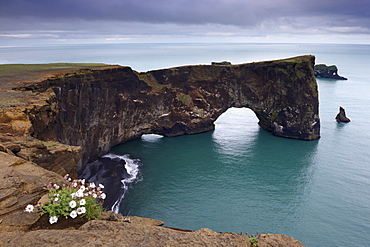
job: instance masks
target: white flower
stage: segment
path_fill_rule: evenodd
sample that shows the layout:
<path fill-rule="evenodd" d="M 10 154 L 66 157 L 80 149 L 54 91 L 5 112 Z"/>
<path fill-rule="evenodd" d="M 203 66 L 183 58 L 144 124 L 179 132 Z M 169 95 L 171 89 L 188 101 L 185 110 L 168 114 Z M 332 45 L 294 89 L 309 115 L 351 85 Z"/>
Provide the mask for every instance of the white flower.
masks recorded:
<path fill-rule="evenodd" d="M 55 216 L 53 216 L 49 218 L 49 223 L 52 224 L 56 223 L 58 220 L 59 219 Z"/>
<path fill-rule="evenodd" d="M 54 200 L 54 203 L 56 203 L 60 200 L 59 199 L 57 196 Z"/>
<path fill-rule="evenodd" d="M 73 200 L 69 202 L 69 206 L 72 208 L 75 208 L 77 204 L 75 204 L 77 203 Z"/>
<path fill-rule="evenodd" d="M 86 204 L 86 200 L 84 199 L 80 199 L 82 200 L 78 203 L 82 206 Z"/>
<path fill-rule="evenodd" d="M 79 190 L 76 192 L 75 191 L 75 196 L 79 198 L 83 197 L 84 195 L 83 191 Z"/>
<path fill-rule="evenodd" d="M 81 184 L 85 184 L 85 179 L 82 179 L 80 180 Z"/>
<path fill-rule="evenodd" d="M 83 185 L 82 185 L 79 190 L 81 190 L 82 192 L 87 188 Z"/>
<path fill-rule="evenodd" d="M 104 187 L 104 185 L 100 184 L 99 183 L 99 187 L 103 189 Z"/>
<path fill-rule="evenodd" d="M 77 213 L 74 209 L 70 214 L 70 217 L 74 219 L 75 218 L 77 217 Z"/>
<path fill-rule="evenodd" d="M 104 200 L 106 198 L 106 194 L 104 193 L 103 192 L 100 196 L 100 198 Z"/>
<path fill-rule="evenodd" d="M 26 206 L 28 207 L 25 208 L 25 212 L 31 213 L 34 209 L 34 206 L 30 204 Z"/>
<path fill-rule="evenodd" d="M 82 206 L 86 204 L 86 200 L 85 199 L 81 199 L 79 202 L 79 206 L 80 205 Z"/>
<path fill-rule="evenodd" d="M 70 194 L 73 199 L 77 197 L 75 192 L 71 194 Z"/>
<path fill-rule="evenodd" d="M 57 190 L 61 187 L 56 184 L 53 185 L 56 190 Z"/>
<path fill-rule="evenodd" d="M 89 186 L 91 187 L 89 188 L 95 188 L 96 186 L 94 182 L 93 182 L 92 183 L 91 182 Z"/>
<path fill-rule="evenodd" d="M 86 213 L 86 208 L 84 207 L 80 207 L 76 210 L 77 212 L 77 214 L 81 214 Z"/>
<path fill-rule="evenodd" d="M 95 193 L 91 195 L 94 197 L 92 198 L 97 198 L 97 194 Z"/>

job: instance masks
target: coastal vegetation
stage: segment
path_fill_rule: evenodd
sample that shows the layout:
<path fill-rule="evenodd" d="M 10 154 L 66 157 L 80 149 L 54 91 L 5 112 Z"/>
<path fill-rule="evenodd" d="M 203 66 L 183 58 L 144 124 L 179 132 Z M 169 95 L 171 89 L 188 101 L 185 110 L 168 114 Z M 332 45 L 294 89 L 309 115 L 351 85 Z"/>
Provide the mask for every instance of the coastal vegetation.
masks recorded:
<path fill-rule="evenodd" d="M 178 93 L 180 94 L 177 94 L 176 99 L 177 97 L 177 100 L 181 101 L 184 105 L 189 106 L 191 105 L 192 99 L 190 96 L 182 93 Z"/>
<path fill-rule="evenodd" d="M 109 65 L 102 63 L 49 63 L 47 64 L 4 64 L 0 65 L 0 107 L 5 107 L 22 105 L 26 105 L 25 92 L 13 91 L 14 88 L 27 85 L 36 82 L 40 82 L 47 79 L 59 77 L 72 74 L 82 69 L 97 69 L 105 67 Z M 31 98 L 28 95 L 27 98 Z"/>
<path fill-rule="evenodd" d="M 39 212 L 40 215 L 49 214 L 49 223 L 52 224 L 57 223 L 60 217 L 70 218 L 74 219 L 78 216 L 85 218 L 88 220 L 100 218 L 101 214 L 104 210 L 102 206 L 102 200 L 104 200 L 106 196 L 102 190 L 104 186 L 100 184 L 97 186 L 93 183 L 85 183 L 85 179 L 73 180 L 67 175 L 64 177 L 66 181 L 62 186 L 49 183 L 45 185 L 45 189 L 48 190 L 47 198 L 44 204 L 41 199 L 35 206 L 30 204 L 25 208 L 25 212 L 31 213 L 32 212 Z"/>
<path fill-rule="evenodd" d="M 258 241 L 261 235 L 260 235 L 258 231 L 257 230 L 256 234 L 248 234 L 246 231 L 245 235 L 246 235 L 248 239 L 251 243 L 253 247 L 257 247 L 258 245 Z M 243 235 L 242 231 L 240 234 Z"/>
<path fill-rule="evenodd" d="M 33 73 L 39 73 L 45 71 L 53 70 L 68 69 L 79 69 L 94 68 L 98 67 L 107 66 L 107 64 L 101 63 L 49 63 L 47 64 L 4 64 L 0 65 L 0 77 L 5 76 L 25 75 Z"/>

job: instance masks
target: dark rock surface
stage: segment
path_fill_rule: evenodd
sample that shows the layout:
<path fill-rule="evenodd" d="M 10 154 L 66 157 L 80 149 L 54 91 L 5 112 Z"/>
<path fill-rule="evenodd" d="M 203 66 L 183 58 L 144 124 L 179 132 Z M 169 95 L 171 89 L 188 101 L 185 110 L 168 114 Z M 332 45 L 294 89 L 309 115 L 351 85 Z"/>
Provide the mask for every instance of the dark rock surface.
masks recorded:
<path fill-rule="evenodd" d="M 334 65 L 328 66 L 324 64 L 318 64 L 314 66 L 314 71 L 315 77 L 320 78 L 324 78 L 340 80 L 348 80 L 347 78 L 343 77 L 338 74 L 338 69 L 336 65 Z"/>
<path fill-rule="evenodd" d="M 114 145 L 151 133 L 172 136 L 200 133 L 214 129 L 214 121 L 230 107 L 247 107 L 253 110 L 258 118 L 260 126 L 278 136 L 306 140 L 312 140 L 320 138 L 320 126 L 317 84 L 313 72 L 314 56 L 303 56 L 290 59 L 228 66 L 208 65 L 188 66 L 138 73 L 127 67 L 99 70 L 87 70 L 76 74 L 49 80 L 32 85 L 27 88 L 41 93 L 50 88 L 54 90 L 55 95 L 50 98 L 45 105 L 36 106 L 28 112 L 32 125 L 31 132 L 33 136 L 43 140 L 55 140 L 63 143 L 82 147 L 82 161 L 79 166 L 80 172 L 88 161 L 92 161 L 104 154 Z"/>
<path fill-rule="evenodd" d="M 213 62 L 210 64 L 215 65 L 231 65 L 231 62 L 225 61 L 221 61 L 223 62 Z"/>
<path fill-rule="evenodd" d="M 103 208 L 111 209 L 117 201 L 121 199 L 125 191 L 122 181 L 123 180 L 130 177 L 125 168 L 125 161 L 121 159 L 117 158 L 112 159 L 108 157 L 102 157 L 97 160 L 91 163 L 89 163 L 82 173 L 78 176 L 81 178 L 85 178 L 90 183 L 94 182 L 97 187 L 100 183 L 104 185 L 103 191 L 107 196 L 103 204 Z"/>
<path fill-rule="evenodd" d="M 344 123 L 352 121 L 346 116 L 345 109 L 341 107 L 339 108 L 339 112 L 336 117 L 337 118 L 335 118 L 338 123 L 344 122 Z"/>

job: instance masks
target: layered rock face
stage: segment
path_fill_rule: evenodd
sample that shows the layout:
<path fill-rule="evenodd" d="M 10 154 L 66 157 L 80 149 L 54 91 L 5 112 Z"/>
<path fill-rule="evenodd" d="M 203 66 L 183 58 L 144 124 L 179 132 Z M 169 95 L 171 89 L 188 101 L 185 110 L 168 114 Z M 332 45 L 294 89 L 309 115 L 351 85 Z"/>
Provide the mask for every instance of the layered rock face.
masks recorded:
<path fill-rule="evenodd" d="M 10 153 L 6 153 L 4 147 L 0 145 L 0 169 L 1 173 L 0 180 L 0 232 L 4 230 L 15 228 L 20 229 L 34 223 L 39 219 L 39 215 L 31 214 L 25 215 L 21 213 L 23 211 L 27 204 L 35 204 L 45 192 L 43 188 L 45 184 L 50 182 L 59 184 L 64 181 L 63 177 L 55 173 L 42 168 L 30 162 L 16 156 Z"/>
<path fill-rule="evenodd" d="M 87 70 L 67 76 L 48 80 L 28 87 L 25 89 L 40 92 L 53 88 L 55 95 L 49 99 L 47 104 L 33 108 L 27 113 L 32 123 L 32 136 L 44 140 L 55 140 L 63 143 L 82 147 L 82 156 L 79 168 L 83 168 L 87 161 L 92 161 L 105 153 L 113 146 L 148 133 L 160 134 L 166 136 L 174 136 L 204 132 L 214 129 L 214 121 L 230 107 L 246 107 L 252 109 L 258 118 L 260 126 L 278 136 L 306 140 L 312 140 L 320 138 L 320 127 L 317 84 L 314 75 L 314 56 L 302 56 L 289 59 L 237 65 L 208 65 L 188 66 L 138 73 L 127 67 L 99 70 Z"/>
<path fill-rule="evenodd" d="M 40 104 L 39 101 L 36 105 L 9 107 L 8 108 L 4 107 L 0 104 L 0 146 L 10 151 L 17 156 L 25 160 L 34 162 L 46 169 L 57 173 L 63 176 L 68 173 L 73 177 L 77 177 L 77 172 L 76 168 L 80 162 L 81 151 L 81 147 L 77 146 L 66 145 L 55 141 L 43 141 L 35 139 L 29 135 L 30 128 L 32 128 L 32 124 L 27 114 L 30 108 L 44 105 L 45 103 Z"/>

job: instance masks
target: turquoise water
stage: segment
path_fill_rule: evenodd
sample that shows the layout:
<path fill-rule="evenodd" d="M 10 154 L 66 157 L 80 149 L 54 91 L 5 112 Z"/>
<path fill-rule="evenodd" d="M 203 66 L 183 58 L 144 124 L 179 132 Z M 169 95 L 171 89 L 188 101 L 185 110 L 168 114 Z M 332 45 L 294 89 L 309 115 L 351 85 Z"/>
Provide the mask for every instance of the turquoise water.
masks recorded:
<path fill-rule="evenodd" d="M 319 141 L 306 142 L 275 137 L 258 127 L 254 113 L 247 109 L 231 109 L 218 119 L 215 131 L 197 135 L 172 138 L 145 137 L 141 140 L 135 140 L 114 148 L 114 152 L 126 152 L 142 160 L 142 180 L 133 186 L 127 193 L 121 208 L 123 214 L 138 215 L 160 219 L 166 222 L 166 226 L 176 227 L 194 230 L 205 227 L 218 231 L 244 232 L 283 233 L 298 239 L 308 246 L 341 246 L 346 243 L 350 246 L 368 246 L 369 240 L 369 187 L 368 156 L 366 147 L 360 148 L 361 142 L 353 141 L 361 137 L 361 132 L 351 137 L 351 133 L 345 133 L 351 126 L 334 123 L 333 116 L 328 115 L 329 120 L 322 137 Z M 344 141 L 351 145 L 343 145 Z"/>
<path fill-rule="evenodd" d="M 318 63 L 337 64 L 341 76 L 349 77 L 349 81 L 318 80 L 320 97 L 321 139 L 309 142 L 275 137 L 258 127 L 256 116 L 248 109 L 230 109 L 217 120 L 215 130 L 207 133 L 169 138 L 148 135 L 115 147 L 111 151 L 120 154 L 128 154 L 141 161 L 139 181 L 128 190 L 121 206 L 121 213 L 161 219 L 167 226 L 195 230 L 205 227 L 224 232 L 280 233 L 295 237 L 307 246 L 370 246 L 370 134 L 368 130 L 370 125 L 370 76 L 368 72 L 370 57 L 370 45 L 271 44 L 119 44 L 107 45 L 33 47 L 1 47 L 0 63 L 81 62 L 104 62 L 114 64 L 129 65 L 140 71 L 189 64 L 208 64 L 212 61 L 226 60 L 237 63 L 283 58 L 305 54 L 315 54 Z M 343 106 L 352 122 L 345 124 L 337 124 L 334 119 L 338 111 L 339 106 Z"/>

